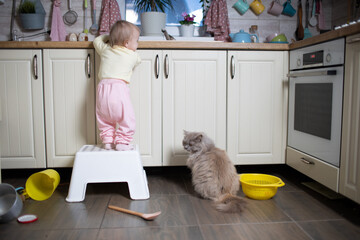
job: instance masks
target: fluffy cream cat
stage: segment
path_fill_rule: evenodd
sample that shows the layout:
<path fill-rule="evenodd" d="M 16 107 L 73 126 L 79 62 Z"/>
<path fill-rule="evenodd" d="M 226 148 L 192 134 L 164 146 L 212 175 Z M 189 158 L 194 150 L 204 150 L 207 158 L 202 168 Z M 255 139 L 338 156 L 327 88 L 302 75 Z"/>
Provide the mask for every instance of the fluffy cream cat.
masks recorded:
<path fill-rule="evenodd" d="M 225 151 L 216 147 L 211 139 L 201 132 L 190 132 L 184 131 L 184 136 L 183 143 L 184 149 L 190 153 L 189 157 L 187 161 L 187 166 L 192 170 L 192 181 L 195 191 L 200 194 L 204 198 L 213 200 L 217 210 L 224 212 L 234 212 L 241 211 L 245 202 L 241 197 L 236 196 L 240 186 L 239 178 L 235 168 Z"/>

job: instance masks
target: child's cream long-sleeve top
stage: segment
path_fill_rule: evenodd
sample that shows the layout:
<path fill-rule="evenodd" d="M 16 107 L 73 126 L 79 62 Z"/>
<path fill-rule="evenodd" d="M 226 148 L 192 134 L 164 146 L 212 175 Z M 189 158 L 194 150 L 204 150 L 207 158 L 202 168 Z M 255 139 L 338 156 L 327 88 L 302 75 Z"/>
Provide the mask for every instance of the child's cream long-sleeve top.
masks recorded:
<path fill-rule="evenodd" d="M 121 79 L 129 83 L 130 83 L 131 78 L 134 68 L 141 63 L 141 59 L 138 53 L 125 47 L 120 46 L 116 46 L 112 47 L 106 43 L 110 37 L 107 35 L 102 35 L 94 39 L 93 43 L 94 47 L 101 58 L 100 68 L 98 76 L 100 80 L 105 79 Z"/>

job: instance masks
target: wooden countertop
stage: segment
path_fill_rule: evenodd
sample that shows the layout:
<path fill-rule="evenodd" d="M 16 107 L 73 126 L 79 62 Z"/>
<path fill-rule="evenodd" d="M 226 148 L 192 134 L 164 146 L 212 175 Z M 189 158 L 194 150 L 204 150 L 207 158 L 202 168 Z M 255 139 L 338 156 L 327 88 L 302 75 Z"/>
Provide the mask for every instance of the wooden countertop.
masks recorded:
<path fill-rule="evenodd" d="M 337 30 L 333 30 L 313 37 L 303 40 L 299 41 L 289 44 L 289 48 L 290 50 L 315 44 L 328 41 L 334 39 L 349 36 L 358 33 L 360 33 L 360 23 L 356 23 L 356 24 L 348 26 L 348 27 L 341 28 Z"/>
<path fill-rule="evenodd" d="M 218 41 L 211 42 L 189 41 L 140 41 L 139 44 L 138 49 L 197 49 L 205 50 L 203 49 L 212 50 L 254 50 L 277 51 L 285 51 L 307 46 L 338 38 L 352 35 L 360 32 L 360 23 L 358 23 L 353 25 L 324 33 L 307 39 L 288 44 L 257 43 L 244 43 L 222 42 L 216 42 Z M 41 41 L 0 41 L 0 49 L 40 49 L 44 48 L 59 49 L 89 49 L 93 48 L 92 42 L 68 42 L 70 41 L 63 42 Z"/>
<path fill-rule="evenodd" d="M 140 41 L 139 44 L 138 49 L 199 49 L 222 50 L 274 50 L 279 51 L 284 50 L 288 50 L 289 48 L 288 44 L 281 44 L 259 43 L 243 43 L 221 42 L 213 41 L 215 42 L 176 41 Z M 44 48 L 59 49 L 84 49 L 93 48 L 92 42 L 68 42 L 70 41 L 63 42 L 41 41 L 5 41 L 0 43 L 0 48 L 5 49 L 40 49 Z"/>

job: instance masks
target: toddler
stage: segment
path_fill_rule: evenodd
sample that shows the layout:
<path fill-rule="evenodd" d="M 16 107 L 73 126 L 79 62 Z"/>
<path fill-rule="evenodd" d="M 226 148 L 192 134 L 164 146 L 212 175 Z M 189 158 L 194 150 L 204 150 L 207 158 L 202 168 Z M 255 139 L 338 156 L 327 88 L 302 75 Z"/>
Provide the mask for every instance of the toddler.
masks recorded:
<path fill-rule="evenodd" d="M 130 82 L 131 76 L 135 67 L 140 64 L 141 60 L 137 52 L 138 42 L 140 31 L 138 27 L 126 21 L 120 20 L 115 23 L 112 27 L 109 35 L 103 35 L 94 39 L 93 43 L 94 47 L 101 58 L 99 73 L 98 77 L 100 81 L 97 87 L 96 110 L 96 116 L 101 138 L 105 149 L 110 150 L 115 145 L 116 150 L 121 151 L 133 150 L 133 145 L 129 143 L 132 141 L 135 130 L 135 116 L 130 97 L 130 90 L 128 85 Z"/>

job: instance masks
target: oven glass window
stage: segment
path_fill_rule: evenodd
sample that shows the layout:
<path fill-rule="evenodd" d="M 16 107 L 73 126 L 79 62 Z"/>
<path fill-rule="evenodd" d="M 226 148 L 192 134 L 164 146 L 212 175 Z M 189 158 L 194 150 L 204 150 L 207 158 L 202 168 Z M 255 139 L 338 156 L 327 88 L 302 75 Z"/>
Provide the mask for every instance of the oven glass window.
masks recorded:
<path fill-rule="evenodd" d="M 331 130 L 332 108 L 332 103 L 333 83 L 299 83 L 295 84 L 295 88 L 294 129 L 299 131 L 323 138 L 330 140 L 331 138 Z"/>

